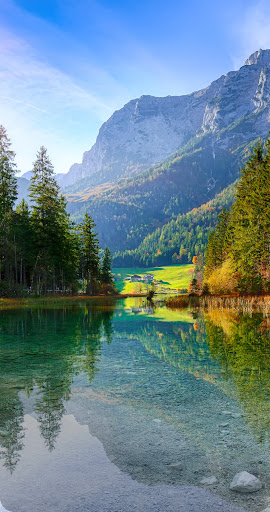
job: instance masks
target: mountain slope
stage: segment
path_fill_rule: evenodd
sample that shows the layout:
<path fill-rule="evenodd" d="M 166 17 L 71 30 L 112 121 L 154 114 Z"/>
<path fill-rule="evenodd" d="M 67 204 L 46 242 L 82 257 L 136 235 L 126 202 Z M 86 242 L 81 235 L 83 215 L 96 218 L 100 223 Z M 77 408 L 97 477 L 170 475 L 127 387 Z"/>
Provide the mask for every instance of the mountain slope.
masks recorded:
<path fill-rule="evenodd" d="M 162 228 L 158 228 L 144 239 L 137 249 L 116 254 L 113 261 L 114 266 L 124 267 L 141 266 L 158 266 L 167 265 L 173 263 L 187 263 L 191 262 L 194 255 L 204 254 L 210 230 L 214 228 L 217 222 L 219 213 L 225 208 L 229 208 L 234 200 L 235 190 L 235 182 L 219 194 L 213 200 L 186 214 L 181 215 L 162 226 Z"/>
<path fill-rule="evenodd" d="M 144 238 L 179 214 L 183 214 L 208 202 L 239 176 L 240 168 L 248 154 L 246 146 L 237 146 L 233 152 L 223 148 L 223 142 L 228 133 L 224 131 L 224 136 L 217 140 L 215 146 L 215 152 L 213 152 L 212 141 L 207 133 L 203 138 L 196 138 L 193 144 L 174 155 L 160 166 L 137 176 L 123 181 L 117 185 L 106 186 L 86 189 L 81 197 L 80 193 L 66 196 L 69 200 L 68 207 L 75 221 L 80 221 L 87 210 L 95 220 L 100 237 L 101 245 L 109 245 L 113 252 L 136 249 Z M 241 142 L 241 136 L 237 140 Z"/>
<path fill-rule="evenodd" d="M 252 55 L 240 69 L 221 77 L 205 89 L 186 96 L 159 98 L 145 96 L 130 102 L 117 112 L 101 127 L 96 143 L 91 150 L 85 153 L 82 164 L 74 164 L 68 174 L 61 178 L 62 189 L 68 200 L 68 209 L 74 221 L 80 221 L 87 210 L 95 220 L 102 248 L 107 244 L 114 253 L 137 249 L 145 238 L 180 215 L 209 202 L 238 178 L 241 167 L 259 137 L 266 138 L 270 128 L 270 50 L 260 50 Z M 164 261 L 171 260 L 171 251 L 163 250 Z M 142 265 L 148 263 L 139 252 L 136 257 Z M 156 247 L 151 253 L 150 260 L 156 253 Z M 179 253 L 176 242 L 174 252 Z"/>
<path fill-rule="evenodd" d="M 113 252 L 136 249 L 146 237 L 178 215 L 183 214 L 208 202 L 239 177 L 240 170 L 252 147 L 260 137 L 267 138 L 270 126 L 270 50 L 260 50 L 251 56 L 240 70 L 231 72 L 215 81 L 207 89 L 182 97 L 154 98 L 146 96 L 132 101 L 115 114 L 102 126 L 95 145 L 84 156 L 83 164 L 76 164 L 76 177 L 85 176 L 72 185 L 63 189 L 69 202 L 68 207 L 75 221 L 80 221 L 87 210 L 92 215 L 97 225 L 102 247 L 108 244 Z M 166 157 L 161 161 L 162 156 L 167 152 Z M 149 165 L 158 160 L 159 164 Z"/>
<path fill-rule="evenodd" d="M 82 164 L 74 164 L 68 173 L 62 180 L 62 187 L 75 183 L 78 191 L 80 187 L 78 183 L 81 179 L 87 179 L 87 186 L 91 187 L 108 182 L 114 182 L 119 178 L 135 175 L 162 161 L 178 149 L 183 147 L 193 138 L 207 133 L 215 135 L 247 116 L 259 113 L 263 114 L 260 120 L 252 126 L 252 138 L 266 134 L 269 128 L 270 56 L 270 50 L 260 50 L 252 55 L 238 71 L 234 71 L 222 76 L 208 87 L 188 95 L 160 98 L 149 96 L 143 96 L 138 99 L 132 100 L 121 109 L 115 112 L 107 122 L 102 125 L 95 144 L 90 150 L 84 153 Z M 250 134 L 241 132 L 242 144 L 250 139 Z M 230 148 L 231 135 L 224 142 L 224 147 Z M 81 185 L 81 190 L 86 186 L 85 180 Z"/>

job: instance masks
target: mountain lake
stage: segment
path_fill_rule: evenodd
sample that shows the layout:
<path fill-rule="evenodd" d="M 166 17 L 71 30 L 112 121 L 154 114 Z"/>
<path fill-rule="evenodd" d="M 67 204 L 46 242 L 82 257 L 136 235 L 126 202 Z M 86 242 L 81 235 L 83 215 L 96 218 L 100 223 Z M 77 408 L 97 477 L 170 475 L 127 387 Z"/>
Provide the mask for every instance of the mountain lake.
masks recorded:
<path fill-rule="evenodd" d="M 270 338 L 268 317 L 260 312 L 250 315 L 238 311 L 216 310 L 170 310 L 162 305 L 147 304 L 144 298 L 123 300 L 101 299 L 68 306 L 1 308 L 0 316 L 0 511 L 19 512 L 179 512 L 218 512 L 263 511 L 270 503 Z M 251 493 L 240 493 L 229 488 L 236 473 L 248 471 L 262 482 L 262 489 Z"/>

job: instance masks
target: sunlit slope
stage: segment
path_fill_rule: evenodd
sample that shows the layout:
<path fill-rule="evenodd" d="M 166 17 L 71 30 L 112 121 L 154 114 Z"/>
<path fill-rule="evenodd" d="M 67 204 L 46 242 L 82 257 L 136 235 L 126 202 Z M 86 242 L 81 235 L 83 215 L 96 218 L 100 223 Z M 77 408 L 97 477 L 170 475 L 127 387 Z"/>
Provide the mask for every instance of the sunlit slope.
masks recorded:
<path fill-rule="evenodd" d="M 143 276 L 147 274 L 151 274 L 154 275 L 155 285 L 156 292 L 169 292 L 174 290 L 176 292 L 183 289 L 187 289 L 192 276 L 192 272 L 195 267 L 191 264 L 187 265 L 180 265 L 157 267 L 144 269 L 140 268 L 114 268 L 113 270 L 116 280 L 116 285 L 120 293 L 132 293 L 145 292 L 152 285 L 148 285 L 142 282 L 127 282 L 123 280 L 126 278 L 135 275 Z"/>

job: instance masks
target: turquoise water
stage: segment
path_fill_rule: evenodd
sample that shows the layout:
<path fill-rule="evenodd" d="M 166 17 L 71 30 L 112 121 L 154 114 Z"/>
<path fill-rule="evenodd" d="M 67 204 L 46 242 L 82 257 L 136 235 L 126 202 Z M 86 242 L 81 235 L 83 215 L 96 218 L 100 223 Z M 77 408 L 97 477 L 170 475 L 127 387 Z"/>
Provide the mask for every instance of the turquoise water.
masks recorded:
<path fill-rule="evenodd" d="M 262 511 L 270 502 L 270 340 L 268 319 L 259 313 L 251 317 L 223 311 L 202 312 L 172 311 L 165 308 L 148 306 L 141 300 L 129 299 L 125 301 L 101 301 L 64 308 L 30 308 L 0 310 L 0 498 L 3 508 L 11 512 L 132 511 L 234 511 L 241 510 Z M 264 487 L 254 494 L 239 494 L 229 490 L 229 484 L 236 473 L 245 470 L 261 478 Z M 204 477 L 216 476 L 216 482 L 209 486 L 201 482 Z"/>

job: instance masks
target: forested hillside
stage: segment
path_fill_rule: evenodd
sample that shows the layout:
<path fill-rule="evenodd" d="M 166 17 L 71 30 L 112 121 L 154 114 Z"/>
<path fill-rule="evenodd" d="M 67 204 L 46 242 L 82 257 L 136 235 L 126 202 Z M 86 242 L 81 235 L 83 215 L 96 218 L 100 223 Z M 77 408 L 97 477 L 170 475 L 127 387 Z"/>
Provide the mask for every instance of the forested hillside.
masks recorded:
<path fill-rule="evenodd" d="M 218 220 L 218 216 L 223 209 L 230 207 L 234 199 L 236 184 L 234 183 L 221 192 L 215 199 L 199 207 L 184 215 L 180 215 L 166 224 L 162 228 L 158 228 L 151 234 L 146 237 L 137 249 L 116 254 L 114 258 L 114 266 L 124 267 L 135 266 L 153 266 L 168 265 L 174 263 L 191 263 L 193 256 L 204 253 L 207 243 L 210 230 L 214 228 Z"/>

